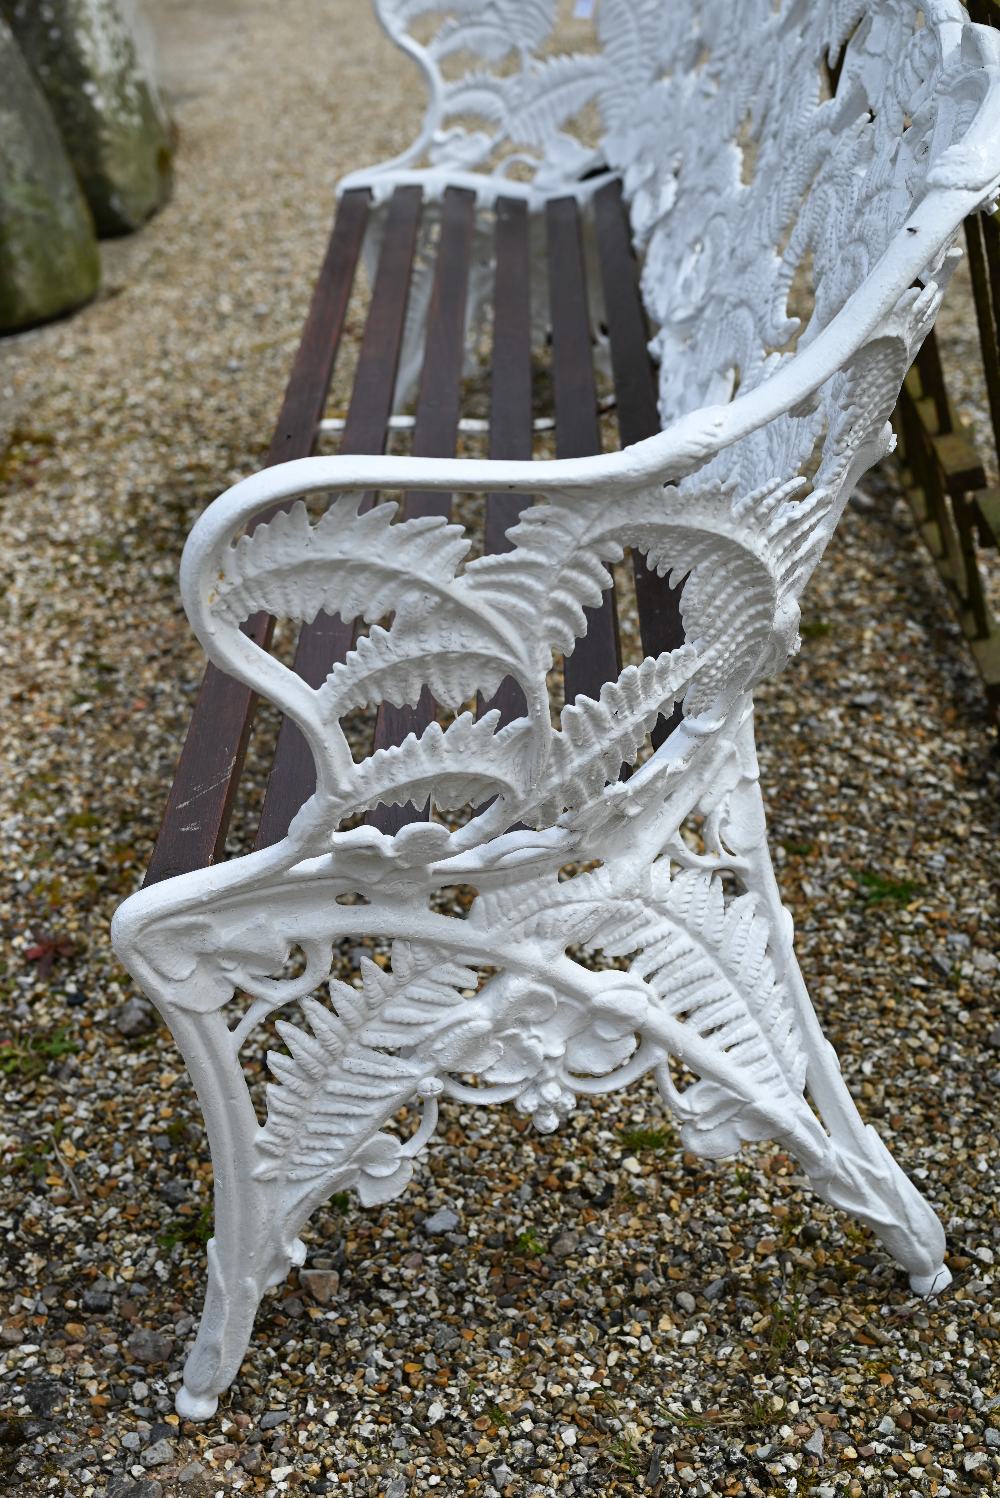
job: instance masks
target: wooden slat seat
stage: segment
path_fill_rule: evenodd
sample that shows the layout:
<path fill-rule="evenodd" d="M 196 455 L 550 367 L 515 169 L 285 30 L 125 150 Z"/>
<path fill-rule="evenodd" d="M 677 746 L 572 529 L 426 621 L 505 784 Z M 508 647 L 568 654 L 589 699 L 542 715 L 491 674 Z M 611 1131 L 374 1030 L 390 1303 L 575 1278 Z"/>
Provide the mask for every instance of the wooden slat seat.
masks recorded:
<path fill-rule="evenodd" d="M 208 865 L 222 856 L 256 706 L 252 692 L 209 667 L 200 690 L 146 883 Z M 602 429 L 580 209 L 575 197 L 550 200 L 545 213 L 555 452 L 559 458 L 588 456 L 602 451 Z M 475 196 L 453 187 L 443 195 L 423 360 L 412 431 L 413 455 L 444 458 L 455 453 L 460 418 L 467 298 L 477 214 Z M 399 186 L 389 204 L 340 452 L 348 454 L 380 453 L 386 448 L 423 206 L 419 187 Z M 523 199 L 499 197 L 493 210 L 494 307 L 488 454 L 494 459 L 530 459 L 534 451 L 532 321 L 528 214 Z M 314 452 L 369 216 L 369 194 L 357 189 L 342 198 L 269 455 L 272 463 Z M 640 441 L 659 430 L 656 386 L 628 221 L 618 182 L 596 192 L 593 209 L 621 444 Z M 316 783 L 312 759 L 297 726 L 282 721 L 268 777 L 254 846 L 264 848 L 280 840 Z M 615 589 L 609 589 L 600 604 L 587 611 L 587 630 L 564 663 L 564 700 L 599 695 L 603 683 L 618 676 L 621 662 Z M 637 556 L 632 562 L 642 644 L 647 655 L 671 649 L 683 640 L 676 590 L 650 572 Z M 299 632 L 293 667 L 316 687 L 351 649 L 355 631 L 334 614 L 321 613 Z M 386 748 L 427 727 L 438 710 L 426 689 L 416 707 L 380 706 L 371 748 Z M 508 534 L 529 499 L 494 492 L 485 502 L 484 547 L 489 554 L 509 549 Z M 377 806 L 366 820 L 386 834 L 428 814 L 428 808 Z M 401 514 L 451 516 L 450 494 L 407 492 Z M 523 692 L 509 679 L 478 712 L 499 708 L 504 723 L 524 712 Z M 269 646 L 275 621 L 261 614 L 243 626 L 256 642 Z M 653 740 L 660 741 L 669 725 L 661 719 Z"/>

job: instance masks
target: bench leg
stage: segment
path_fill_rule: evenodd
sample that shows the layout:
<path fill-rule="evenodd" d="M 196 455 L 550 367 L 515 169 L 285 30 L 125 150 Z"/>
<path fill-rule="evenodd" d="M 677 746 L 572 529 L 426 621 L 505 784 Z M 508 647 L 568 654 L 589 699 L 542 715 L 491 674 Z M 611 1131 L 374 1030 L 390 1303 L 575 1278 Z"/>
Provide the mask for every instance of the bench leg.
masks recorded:
<path fill-rule="evenodd" d="M 731 1077 L 705 1080 L 679 1093 L 665 1062 L 656 1072 L 662 1094 L 681 1119 L 685 1141 L 695 1152 L 728 1154 L 739 1139 L 776 1138 L 799 1161 L 818 1196 L 869 1226 L 895 1260 L 908 1272 L 913 1291 L 924 1296 L 943 1290 L 952 1278 L 944 1264 L 945 1238 L 939 1219 L 895 1160 L 873 1127 L 864 1124 L 842 1076 L 836 1052 L 822 1032 L 793 949 L 793 919 L 781 899 L 769 851 L 753 741 L 752 717 L 740 729 L 734 753 L 744 767 L 728 798 L 708 822 L 708 840 L 718 846 L 718 867 L 735 870 L 755 914 L 767 924 L 769 957 L 775 981 L 785 994 L 785 1013 L 767 997 L 758 994 L 757 1007 L 781 1033 L 787 1025 L 786 1054 L 798 1053 L 802 1092 L 813 1101 L 822 1129 L 804 1096 L 786 1100 L 787 1116 L 782 1127 L 781 1109 L 759 1110 L 752 1052 L 743 1087 L 733 1087 Z"/>
<path fill-rule="evenodd" d="M 200 1102 L 210 1142 L 214 1177 L 214 1233 L 207 1246 L 208 1282 L 198 1335 L 185 1363 L 184 1382 L 175 1402 L 179 1414 L 194 1421 L 209 1418 L 216 1410 L 219 1394 L 231 1384 L 245 1355 L 261 1297 L 267 1289 L 282 1282 L 292 1266 L 304 1262 L 305 1248 L 289 1225 L 273 1182 L 258 1182 L 253 1175 L 254 1140 L 260 1129 L 229 1030 L 221 1013 L 195 1014 L 176 1008 L 168 994 L 147 978 L 143 987 L 164 1015 L 186 1062 Z"/>
<path fill-rule="evenodd" d="M 795 1001 L 803 1041 L 809 1060 L 805 1084 L 830 1135 L 832 1153 L 828 1174 L 825 1165 L 813 1179 L 814 1188 L 829 1203 L 853 1214 L 872 1228 L 894 1259 L 908 1271 L 912 1290 L 923 1296 L 943 1290 L 952 1278 L 944 1264 L 945 1238 L 937 1216 L 890 1153 L 873 1126 L 864 1124 L 844 1080 L 836 1052 L 821 1030 L 792 947 L 792 923 L 786 912 L 778 929 L 782 932 L 781 951 L 786 981 Z M 757 851 L 752 885 L 776 917 L 783 909 L 766 843 Z"/>

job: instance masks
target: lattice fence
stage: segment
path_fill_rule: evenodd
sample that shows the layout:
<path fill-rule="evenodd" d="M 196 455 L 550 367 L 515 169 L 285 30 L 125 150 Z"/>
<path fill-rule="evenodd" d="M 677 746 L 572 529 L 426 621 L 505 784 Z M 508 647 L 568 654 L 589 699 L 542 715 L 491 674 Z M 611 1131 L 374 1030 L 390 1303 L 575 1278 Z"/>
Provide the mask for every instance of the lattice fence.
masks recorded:
<path fill-rule="evenodd" d="M 996 487 L 1000 444 L 1000 212 L 973 216 L 966 221 L 965 236 L 978 339 L 975 368 L 960 371 L 964 390 L 975 384 L 979 397 L 985 391 L 989 420 L 975 435 L 956 410 L 957 354 L 950 356 L 946 340 L 932 332 L 905 384 L 894 418 L 899 440 L 899 452 L 908 498 L 938 571 L 945 584 L 985 686 L 988 702 L 1000 728 L 1000 627 L 992 584 L 1000 572 L 1000 488 Z M 1000 0 L 966 0 L 973 20 L 1000 28 Z"/>

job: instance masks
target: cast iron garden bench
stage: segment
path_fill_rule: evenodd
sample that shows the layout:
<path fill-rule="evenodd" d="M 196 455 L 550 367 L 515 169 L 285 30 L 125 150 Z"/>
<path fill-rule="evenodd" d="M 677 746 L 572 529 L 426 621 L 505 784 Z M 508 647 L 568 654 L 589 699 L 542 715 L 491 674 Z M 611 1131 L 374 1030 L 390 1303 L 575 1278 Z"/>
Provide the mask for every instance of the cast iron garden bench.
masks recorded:
<path fill-rule="evenodd" d="M 888 415 L 952 270 L 957 226 L 996 195 L 1000 173 L 997 34 L 971 25 L 956 0 L 675 0 L 604 0 L 579 6 L 571 52 L 554 50 L 555 0 L 376 0 L 382 24 L 423 68 L 431 98 L 419 140 L 401 158 L 347 179 L 265 470 L 236 485 L 201 516 L 186 545 L 180 582 L 189 619 L 210 657 L 145 885 L 116 915 L 115 948 L 167 1020 L 189 1067 L 207 1121 L 216 1178 L 206 1306 L 177 1406 L 205 1418 L 240 1368 L 261 1294 L 304 1258 L 298 1230 L 333 1190 L 354 1185 L 367 1205 L 401 1192 L 435 1126 L 439 1099 L 510 1100 L 547 1132 L 586 1094 L 618 1088 L 651 1070 L 690 1150 L 724 1157 L 746 1140 L 774 1138 L 797 1159 L 818 1194 L 870 1226 L 924 1295 L 947 1284 L 942 1230 L 934 1213 L 855 1109 L 806 994 L 767 850 L 753 739 L 751 689 L 797 646 L 798 599 L 859 476 L 889 448 Z M 284 713 L 253 852 L 222 857 L 258 692 Z M 332 369 L 362 253 L 372 289 L 339 456 L 315 456 Z M 455 458 L 465 375 L 489 368 L 488 457 Z M 622 664 L 612 569 L 629 551 L 641 633 L 642 659 Z M 276 1031 L 264 1122 L 257 1120 L 240 1050 L 261 1024 Z M 329 977 L 336 944 L 390 942 L 388 966 L 366 961 L 352 984 Z M 549 367 L 554 434 L 533 430 L 533 360 Z M 603 452 L 600 383 L 610 370 L 621 450 Z M 389 430 L 416 392 L 409 454 L 383 456 Z M 269 649 L 275 617 L 301 625 L 292 667 Z M 478 892 L 464 918 L 443 898 L 457 885 Z M 351 750 L 364 711 L 375 724 L 369 752 Z"/>

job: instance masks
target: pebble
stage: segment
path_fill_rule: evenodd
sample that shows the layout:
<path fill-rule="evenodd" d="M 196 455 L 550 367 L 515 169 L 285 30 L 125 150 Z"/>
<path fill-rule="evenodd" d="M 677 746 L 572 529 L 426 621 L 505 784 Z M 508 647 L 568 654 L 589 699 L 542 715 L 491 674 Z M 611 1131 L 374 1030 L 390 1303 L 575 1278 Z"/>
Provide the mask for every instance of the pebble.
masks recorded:
<path fill-rule="evenodd" d="M 330 1304 L 338 1295 L 340 1284 L 340 1274 L 334 1270 L 309 1269 L 299 1271 L 300 1284 L 314 1300 L 323 1305 Z"/>
<path fill-rule="evenodd" d="M 134 1038 L 150 1032 L 157 1027 L 157 1016 L 151 1004 L 141 998 L 132 997 L 115 1012 L 113 1023 L 119 1033 L 128 1038 Z"/>
<path fill-rule="evenodd" d="M 134 1362 L 153 1365 L 165 1362 L 172 1356 L 174 1344 L 171 1338 L 151 1329 L 139 1328 L 129 1337 L 127 1346 L 129 1355 Z"/>
<path fill-rule="evenodd" d="M 287 1410 L 272 1410 L 265 1413 L 261 1418 L 259 1422 L 259 1428 L 264 1431 L 272 1430 L 286 1423 L 288 1419 L 288 1414 Z"/>
<path fill-rule="evenodd" d="M 824 1438 L 823 1431 L 817 1427 L 803 1443 L 805 1450 L 822 1459 L 824 1452 Z"/>
<path fill-rule="evenodd" d="M 174 1460 L 174 1447 L 168 1439 L 159 1439 L 149 1446 L 142 1450 L 140 1459 L 145 1467 L 152 1467 L 166 1464 Z"/>
<path fill-rule="evenodd" d="M 423 1223 L 424 1232 L 433 1235 L 438 1235 L 453 1231 L 458 1227 L 460 1219 L 456 1213 L 450 1208 L 444 1207 L 425 1219 Z"/>
<path fill-rule="evenodd" d="M 694 1296 L 690 1292 L 682 1291 L 676 1295 L 675 1299 L 678 1306 L 688 1314 L 693 1314 L 696 1310 L 697 1304 Z"/>

